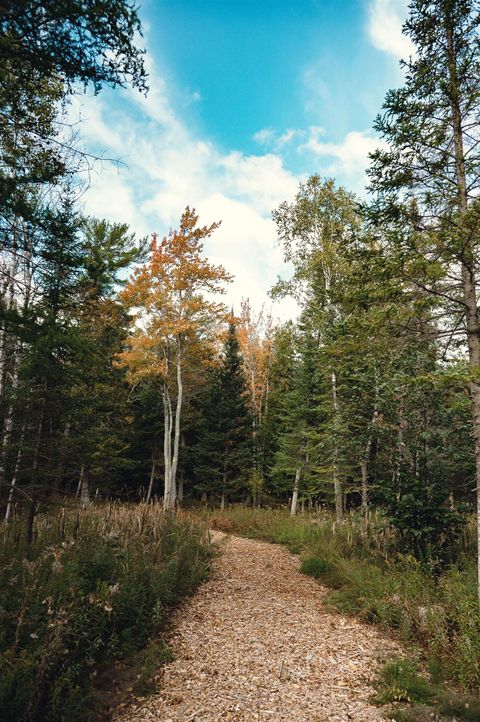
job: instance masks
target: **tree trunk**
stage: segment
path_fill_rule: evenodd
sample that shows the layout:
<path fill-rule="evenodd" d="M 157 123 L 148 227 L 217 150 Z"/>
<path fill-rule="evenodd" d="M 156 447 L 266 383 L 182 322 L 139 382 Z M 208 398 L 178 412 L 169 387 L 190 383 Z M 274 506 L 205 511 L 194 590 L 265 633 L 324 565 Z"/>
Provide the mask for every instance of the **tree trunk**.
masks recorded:
<path fill-rule="evenodd" d="M 338 464 L 338 459 L 339 455 L 338 450 L 339 412 L 339 408 L 337 390 L 337 381 L 335 372 L 333 370 L 331 374 L 332 388 L 332 393 L 334 413 L 334 427 L 335 431 L 334 436 L 333 469 L 334 492 L 335 502 L 336 518 L 337 522 L 343 521 L 343 495 L 342 482 L 339 475 Z"/>
<path fill-rule="evenodd" d="M 364 458 L 360 465 L 361 467 L 362 484 L 361 493 L 361 508 L 363 513 L 367 515 L 368 509 L 368 471 L 370 460 L 374 432 L 378 417 L 378 410 L 375 408 L 373 412 L 371 423 L 371 430 L 366 443 Z"/>
<path fill-rule="evenodd" d="M 80 495 L 81 505 L 84 509 L 88 507 L 91 503 L 90 499 L 89 480 L 89 474 L 88 470 L 83 470 L 83 474 L 80 491 Z"/>
<path fill-rule="evenodd" d="M 147 504 L 150 503 L 153 487 L 155 475 L 155 460 L 152 455 L 152 461 L 151 470 L 148 489 L 147 491 L 146 502 Z"/>
<path fill-rule="evenodd" d="M 19 475 L 23 452 L 23 446 L 26 429 L 26 418 L 23 423 L 19 441 L 16 460 L 13 475 L 11 480 L 7 504 L 4 520 L 6 524 L 11 516 L 14 502 L 14 495 Z"/>
<path fill-rule="evenodd" d="M 164 383 L 163 397 L 164 407 L 164 510 L 173 510 L 175 502 L 172 493 L 171 458 L 171 445 L 172 423 L 172 408 L 171 401 L 167 384 Z"/>
<path fill-rule="evenodd" d="M 77 499 L 81 493 L 82 483 L 83 483 L 84 469 L 84 465 L 82 465 L 80 471 L 79 479 L 75 495 L 76 500 Z"/>
<path fill-rule="evenodd" d="M 293 491 L 291 502 L 290 515 L 295 516 L 297 509 L 299 493 L 301 474 L 301 467 L 299 466 L 296 470 Z"/>
<path fill-rule="evenodd" d="M 176 477 L 178 465 L 181 430 L 181 416 L 183 400 L 183 389 L 182 366 L 182 353 L 180 348 L 177 355 L 176 371 L 177 373 L 177 399 L 175 413 L 175 420 L 173 454 L 171 471 L 172 487 L 174 494 L 174 505 L 176 500 Z"/>

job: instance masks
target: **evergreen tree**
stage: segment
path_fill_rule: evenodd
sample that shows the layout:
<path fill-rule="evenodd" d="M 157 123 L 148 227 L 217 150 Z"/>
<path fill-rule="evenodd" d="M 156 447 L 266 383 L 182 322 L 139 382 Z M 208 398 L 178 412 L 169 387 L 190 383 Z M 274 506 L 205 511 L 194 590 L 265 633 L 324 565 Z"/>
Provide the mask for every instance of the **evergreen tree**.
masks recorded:
<path fill-rule="evenodd" d="M 196 474 L 201 474 L 203 490 L 219 494 L 223 505 L 227 497 L 238 497 L 239 492 L 245 490 L 247 478 L 252 467 L 252 419 L 248 408 L 247 388 L 235 325 L 230 322 L 219 366 L 213 370 L 210 384 L 206 391 L 202 406 L 203 423 L 196 453 L 198 469 Z"/>
<path fill-rule="evenodd" d="M 383 115 L 377 119 L 376 128 L 387 142 L 388 148 L 374 153 L 371 171 L 372 189 L 376 194 L 372 212 L 378 234 L 383 237 L 388 255 L 396 261 L 399 276 L 417 285 L 419 304 L 435 304 L 437 316 L 443 315 L 439 337 L 447 342 L 447 348 L 460 337 L 467 342 L 470 373 L 465 380 L 470 392 L 476 465 L 477 512 L 480 519 L 480 322 L 477 296 L 478 286 L 480 207 L 478 200 L 480 185 L 480 116 L 479 112 L 480 80 L 479 8 L 477 0 L 413 0 L 410 4 L 410 14 L 404 29 L 415 45 L 416 55 L 404 64 L 406 75 L 404 87 L 387 93 Z M 478 579 L 480 596 L 480 522 L 478 528 Z"/>

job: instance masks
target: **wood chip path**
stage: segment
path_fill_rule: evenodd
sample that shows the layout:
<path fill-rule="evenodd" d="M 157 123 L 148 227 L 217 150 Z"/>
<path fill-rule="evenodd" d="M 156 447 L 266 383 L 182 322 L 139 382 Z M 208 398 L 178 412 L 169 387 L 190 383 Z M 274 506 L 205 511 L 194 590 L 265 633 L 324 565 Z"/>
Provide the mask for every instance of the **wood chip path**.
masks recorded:
<path fill-rule="evenodd" d="M 163 668 L 159 681 L 159 691 L 149 698 L 130 704 L 115 720 L 119 722 L 278 722 L 375 722 L 385 719 L 385 713 L 368 702 L 373 691 L 370 685 L 383 659 L 398 651 L 397 645 L 374 628 L 325 609 L 322 602 L 326 593 L 314 580 L 298 573 L 299 559 L 280 546 L 237 537 L 227 537 L 215 531 L 215 539 L 220 541 L 222 552 L 216 562 L 213 576 L 174 616 L 168 641 L 174 652 L 174 660 Z"/>

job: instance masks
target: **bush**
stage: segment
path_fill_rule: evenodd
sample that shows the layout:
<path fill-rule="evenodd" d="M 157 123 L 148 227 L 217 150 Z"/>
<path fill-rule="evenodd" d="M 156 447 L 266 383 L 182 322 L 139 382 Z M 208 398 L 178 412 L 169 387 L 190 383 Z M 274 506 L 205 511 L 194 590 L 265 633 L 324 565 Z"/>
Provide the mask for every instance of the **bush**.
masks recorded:
<path fill-rule="evenodd" d="M 412 554 L 419 560 L 437 569 L 454 560 L 457 547 L 456 543 L 460 537 L 465 518 L 449 507 L 446 489 L 448 488 L 443 481 L 435 478 L 433 474 L 418 477 L 403 469 L 401 475 L 401 489 L 384 484 L 381 486 L 389 522 L 399 535 L 399 550 Z"/>
<path fill-rule="evenodd" d="M 304 574 L 312 576 L 318 579 L 324 577 L 331 568 L 331 567 L 325 559 L 316 556 L 312 556 L 304 559 L 301 565 L 300 570 Z"/>
<path fill-rule="evenodd" d="M 165 516 L 160 508 L 146 505 L 134 507 L 113 505 L 99 509 L 45 515 L 38 521 L 35 540 L 31 547 L 24 548 L 14 525 L 2 530 L 0 538 L 0 718 L 5 722 L 47 719 L 54 722 L 94 719 L 93 684 L 101 667 L 119 658 L 125 658 L 145 645 L 149 637 L 163 631 L 169 610 L 194 589 L 208 574 L 211 552 L 203 525 L 181 517 Z"/>

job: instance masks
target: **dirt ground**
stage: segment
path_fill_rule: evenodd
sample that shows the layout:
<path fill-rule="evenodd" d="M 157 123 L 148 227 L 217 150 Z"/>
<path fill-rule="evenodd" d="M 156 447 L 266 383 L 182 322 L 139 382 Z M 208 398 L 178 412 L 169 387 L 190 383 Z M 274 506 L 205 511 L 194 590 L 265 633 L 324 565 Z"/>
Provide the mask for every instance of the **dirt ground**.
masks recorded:
<path fill-rule="evenodd" d="M 159 674 L 159 691 L 147 699 L 133 702 L 115 716 L 115 722 L 221 722 L 285 721 L 294 722 L 374 722 L 385 719 L 385 712 L 368 702 L 373 692 L 371 684 L 383 660 L 399 651 L 396 643 L 374 628 L 327 610 L 323 603 L 326 592 L 314 580 L 298 573 L 299 559 L 280 546 L 242 538 L 227 536 L 215 531 L 215 539 L 221 550 L 212 576 L 185 605 L 175 613 L 167 640 L 173 650 L 174 658 Z"/>

